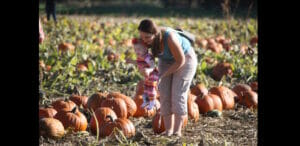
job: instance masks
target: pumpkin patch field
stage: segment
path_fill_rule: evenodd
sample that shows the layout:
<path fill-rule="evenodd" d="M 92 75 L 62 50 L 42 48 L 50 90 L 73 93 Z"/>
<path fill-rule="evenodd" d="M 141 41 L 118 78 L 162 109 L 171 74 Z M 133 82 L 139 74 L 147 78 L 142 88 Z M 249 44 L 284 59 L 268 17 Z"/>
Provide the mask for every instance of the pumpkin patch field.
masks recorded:
<path fill-rule="evenodd" d="M 39 44 L 39 120 L 40 132 L 39 143 L 44 146 L 53 145 L 193 145 L 257 145 L 257 116 L 258 98 L 263 98 L 258 95 L 257 75 L 258 71 L 258 48 L 257 21 L 253 19 L 230 19 L 196 18 L 183 18 L 173 17 L 165 18 L 149 17 L 160 26 L 179 27 L 194 34 L 196 38 L 194 48 L 198 58 L 197 70 L 188 93 L 188 115 L 183 126 L 182 137 L 168 137 L 159 135 L 165 130 L 160 113 L 159 93 L 156 108 L 149 110 L 141 108 L 143 88 L 143 77 L 139 72 L 137 66 L 126 63 L 126 59 L 136 59 L 131 39 L 139 36 L 137 28 L 143 17 L 88 16 L 76 15 L 59 15 L 56 23 L 47 20 L 44 15 L 40 15 L 41 21 L 46 37 L 43 43 Z"/>

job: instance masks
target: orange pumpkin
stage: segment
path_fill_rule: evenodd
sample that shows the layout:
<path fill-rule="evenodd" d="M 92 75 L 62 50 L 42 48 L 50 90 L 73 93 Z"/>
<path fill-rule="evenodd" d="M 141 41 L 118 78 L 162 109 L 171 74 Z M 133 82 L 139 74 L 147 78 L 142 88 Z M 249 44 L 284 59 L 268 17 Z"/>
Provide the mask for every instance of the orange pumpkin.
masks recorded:
<path fill-rule="evenodd" d="M 208 90 L 203 83 L 199 83 L 201 84 L 198 84 L 192 88 L 191 89 L 191 93 L 197 96 L 202 96 L 207 94 L 208 92 Z"/>
<path fill-rule="evenodd" d="M 88 123 L 86 117 L 76 108 L 78 107 L 74 107 L 71 111 L 60 111 L 56 114 L 54 118 L 59 119 L 57 120 L 61 121 L 65 128 L 72 128 L 75 132 L 80 131 L 85 131 L 87 127 Z"/>
<path fill-rule="evenodd" d="M 76 108 L 76 104 L 72 101 L 68 99 L 59 99 L 55 101 L 52 103 L 53 108 L 58 112 L 62 110 L 67 111 L 71 111 L 75 106 Z"/>
<path fill-rule="evenodd" d="M 258 43 L 258 37 L 257 36 L 254 36 L 252 39 L 251 37 L 250 44 L 253 46 Z"/>
<path fill-rule="evenodd" d="M 108 98 L 101 103 L 101 107 L 108 107 L 112 109 L 117 115 L 118 118 L 127 118 L 127 112 L 128 114 L 126 104 L 124 100 L 120 98 Z"/>
<path fill-rule="evenodd" d="M 42 136 L 54 139 L 58 139 L 63 137 L 65 132 L 64 126 L 63 125 L 59 120 L 52 118 L 43 118 L 39 120 L 39 134 Z"/>
<path fill-rule="evenodd" d="M 95 112 L 95 115 L 98 122 L 98 128 L 100 128 L 104 122 L 108 122 L 109 120 L 105 118 L 108 116 L 108 115 L 112 117 L 114 121 L 116 118 L 117 120 L 117 116 L 113 110 L 107 107 L 102 107 L 98 108 Z M 97 130 L 97 125 L 95 124 L 97 124 L 95 119 L 93 115 L 90 122 L 91 133 L 96 134 Z"/>
<path fill-rule="evenodd" d="M 240 103 L 248 107 L 249 108 L 253 108 L 251 107 L 256 108 L 257 108 L 258 98 L 258 96 L 256 92 L 252 91 L 248 91 L 244 92 L 244 94 Z"/>
<path fill-rule="evenodd" d="M 57 111 L 52 107 L 48 107 L 44 108 L 39 108 L 39 119 L 46 118 L 52 118 L 56 115 Z"/>
<path fill-rule="evenodd" d="M 152 123 L 152 128 L 154 132 L 154 133 L 159 134 L 165 131 L 164 123 L 163 118 L 160 114 L 160 110 L 158 110 L 158 111 L 154 117 L 153 116 Z"/>
<path fill-rule="evenodd" d="M 87 108 L 87 104 L 88 98 L 89 97 L 85 96 L 73 95 L 75 94 L 72 95 L 68 98 L 76 104 L 76 105 L 80 107 L 81 104 L 84 108 Z"/>
<path fill-rule="evenodd" d="M 101 103 L 106 99 L 107 94 L 105 93 L 97 92 L 99 93 L 96 93 L 92 95 L 88 98 L 87 104 L 87 108 L 90 109 L 92 109 L 94 112 L 97 108 L 101 107 Z"/>
<path fill-rule="evenodd" d="M 194 119 L 195 122 L 197 122 L 199 118 L 199 111 L 198 106 L 195 102 L 195 101 L 197 97 L 189 92 L 188 95 L 188 114 L 191 119 Z"/>
<path fill-rule="evenodd" d="M 209 90 L 210 93 L 215 94 L 219 96 L 222 102 L 223 108 L 224 109 L 233 109 L 234 107 L 234 100 L 235 96 L 237 96 L 233 91 L 228 88 L 223 86 L 218 86 L 220 87 L 214 87 Z"/>
<path fill-rule="evenodd" d="M 214 109 L 220 111 L 224 110 L 223 109 L 223 105 L 221 100 L 219 96 L 214 94 L 212 94 L 209 96 L 213 99 L 214 105 Z"/>
<path fill-rule="evenodd" d="M 208 95 L 201 96 L 203 97 L 197 96 L 196 101 L 197 104 L 200 112 L 201 114 L 208 113 L 206 112 L 210 111 L 214 109 L 214 102 L 212 98 L 211 97 L 212 95 L 210 94 L 206 94 Z"/>
<path fill-rule="evenodd" d="M 228 76 L 232 76 L 233 75 L 233 71 L 230 63 L 218 63 L 214 68 L 213 66 L 212 75 L 213 79 L 217 81 L 220 81 L 224 75 Z"/>
<path fill-rule="evenodd" d="M 231 90 L 237 94 L 237 96 L 235 100 L 238 102 L 240 102 L 241 101 L 244 94 L 244 92 L 249 91 L 251 91 L 252 90 L 250 86 L 246 84 L 238 84 Z"/>
<path fill-rule="evenodd" d="M 112 132 L 114 128 L 118 128 L 118 129 L 122 130 L 123 134 L 128 138 L 129 138 L 135 135 L 135 128 L 132 122 L 128 119 L 122 118 L 114 119 L 110 116 L 105 117 L 110 119 L 109 120 L 108 122 L 104 122 L 100 128 L 100 134 L 99 132 L 100 137 L 104 137 L 109 136 Z"/>
<path fill-rule="evenodd" d="M 196 40 L 196 44 L 200 47 L 205 49 L 207 47 L 208 41 L 206 39 L 202 39 L 198 37 Z"/>
<path fill-rule="evenodd" d="M 70 51 L 74 51 L 75 50 L 75 46 L 70 43 L 62 42 L 64 43 L 59 44 L 59 50 L 64 51 L 62 52 Z"/>
<path fill-rule="evenodd" d="M 84 64 L 81 63 L 77 65 L 77 68 L 78 70 L 83 72 L 88 70 L 88 67 Z"/>
<path fill-rule="evenodd" d="M 127 118 L 134 115 L 137 109 L 136 102 L 135 104 L 134 100 L 129 97 L 125 95 L 120 93 L 121 92 L 110 92 L 107 96 L 107 98 L 120 98 L 124 100 L 126 104 L 128 114 L 127 112 Z"/>

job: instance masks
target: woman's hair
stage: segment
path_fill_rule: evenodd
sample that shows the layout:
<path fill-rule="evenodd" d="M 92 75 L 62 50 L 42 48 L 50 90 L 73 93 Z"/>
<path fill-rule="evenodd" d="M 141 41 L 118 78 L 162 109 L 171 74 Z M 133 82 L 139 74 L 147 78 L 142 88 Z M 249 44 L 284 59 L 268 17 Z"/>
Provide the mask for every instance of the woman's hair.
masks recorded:
<path fill-rule="evenodd" d="M 149 33 L 155 35 L 153 42 L 153 44 L 148 47 L 151 47 L 151 51 L 153 55 L 154 56 L 156 57 L 162 50 L 160 48 L 160 43 L 162 39 L 162 34 L 160 28 L 156 26 L 156 25 L 152 20 L 148 19 L 145 19 L 141 21 L 138 27 L 138 30 L 144 32 Z"/>

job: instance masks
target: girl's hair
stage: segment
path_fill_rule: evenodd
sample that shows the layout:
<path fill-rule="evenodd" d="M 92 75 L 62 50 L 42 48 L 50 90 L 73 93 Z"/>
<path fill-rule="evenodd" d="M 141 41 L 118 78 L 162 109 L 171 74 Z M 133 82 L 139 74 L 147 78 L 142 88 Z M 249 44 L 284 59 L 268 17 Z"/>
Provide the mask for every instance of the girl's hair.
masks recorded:
<path fill-rule="evenodd" d="M 155 57 L 159 55 L 158 54 L 162 51 L 160 45 L 160 43 L 162 39 L 162 33 L 159 27 L 157 27 L 155 23 L 151 20 L 149 19 L 145 19 L 141 21 L 138 27 L 138 30 L 144 32 L 149 33 L 153 35 L 155 35 L 153 43 L 148 47 L 151 47 L 151 51 L 153 56 Z"/>

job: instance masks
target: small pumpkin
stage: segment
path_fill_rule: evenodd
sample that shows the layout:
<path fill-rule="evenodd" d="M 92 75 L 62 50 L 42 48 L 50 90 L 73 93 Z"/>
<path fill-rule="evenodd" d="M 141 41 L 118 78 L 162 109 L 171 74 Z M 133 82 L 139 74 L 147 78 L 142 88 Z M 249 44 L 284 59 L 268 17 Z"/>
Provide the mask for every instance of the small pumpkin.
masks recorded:
<path fill-rule="evenodd" d="M 258 98 L 258 96 L 256 92 L 252 91 L 248 91 L 244 92 L 244 94 L 240 103 L 248 107 L 249 108 L 253 108 L 251 107 L 256 108 L 257 108 Z"/>
<path fill-rule="evenodd" d="M 55 110 L 57 110 L 57 112 L 61 111 L 62 110 L 67 111 L 71 111 L 75 106 L 76 108 L 76 104 L 72 101 L 66 98 L 67 99 L 59 99 L 53 102 L 52 105 Z"/>
<path fill-rule="evenodd" d="M 213 79 L 217 81 L 220 81 L 224 75 L 228 76 L 232 76 L 233 75 L 233 71 L 230 63 L 218 63 L 217 65 L 213 67 L 212 74 Z"/>
<path fill-rule="evenodd" d="M 101 107 L 108 107 L 112 109 L 117 115 L 118 118 L 127 118 L 127 112 L 128 114 L 126 104 L 124 100 L 120 98 L 108 98 L 101 103 Z"/>
<path fill-rule="evenodd" d="M 223 108 L 224 109 L 233 109 L 234 107 L 234 99 L 237 95 L 231 90 L 229 88 L 222 86 L 218 86 L 220 87 L 214 87 L 209 90 L 210 93 L 215 94 L 219 96 L 222 102 Z"/>
<path fill-rule="evenodd" d="M 107 93 L 104 93 L 98 92 L 94 94 L 89 97 L 87 103 L 87 108 L 94 111 L 98 108 L 101 107 L 101 103 L 105 100 L 106 100 Z"/>
<path fill-rule="evenodd" d="M 211 94 L 206 94 L 208 95 L 201 96 L 203 97 L 197 96 L 196 101 L 197 104 L 200 112 L 201 114 L 208 113 L 206 112 L 210 111 L 214 109 L 214 102 L 212 98 L 211 97 L 210 98 Z"/>
<path fill-rule="evenodd" d="M 195 121 L 196 122 L 198 121 L 199 117 L 199 110 L 198 106 L 195 102 L 195 101 L 197 97 L 189 92 L 188 95 L 188 113 L 189 117 Z"/>
<path fill-rule="evenodd" d="M 77 66 L 77 68 L 78 70 L 83 72 L 88 70 L 88 68 L 85 64 L 79 63 Z"/>
<path fill-rule="evenodd" d="M 253 46 L 258 43 L 258 37 L 257 36 L 254 36 L 252 39 L 251 37 L 250 44 Z"/>
<path fill-rule="evenodd" d="M 241 101 L 242 97 L 244 94 L 244 92 L 249 91 L 251 91 L 252 90 L 250 86 L 246 84 L 238 84 L 231 90 L 237 94 L 237 97 L 235 98 L 236 102 L 237 102 Z"/>
<path fill-rule="evenodd" d="M 88 98 L 87 96 L 81 96 L 73 94 L 74 95 L 72 95 L 68 98 L 76 104 L 76 105 L 80 107 L 81 104 L 84 108 L 87 108 L 87 104 Z"/>
<path fill-rule="evenodd" d="M 115 112 L 111 109 L 107 107 L 102 107 L 98 108 L 95 112 L 96 120 L 93 115 L 90 122 L 91 133 L 96 134 L 97 131 L 96 118 L 98 123 L 98 128 L 100 128 L 104 122 L 108 122 L 109 120 L 105 118 L 108 116 L 108 115 L 112 117 L 114 121 L 116 118 L 117 120 L 117 116 Z"/>
<path fill-rule="evenodd" d="M 57 111 L 52 107 L 47 107 L 43 108 L 39 108 L 39 119 L 46 118 L 52 118 L 56 115 Z"/>
<path fill-rule="evenodd" d="M 197 96 L 202 96 L 208 94 L 208 90 L 203 83 L 200 83 L 198 84 L 192 88 L 191 89 L 191 93 Z"/>
<path fill-rule="evenodd" d="M 136 102 L 135 104 L 134 100 L 129 97 L 125 95 L 120 93 L 121 92 L 110 92 L 107 96 L 107 98 L 120 98 L 124 100 L 126 104 L 128 114 L 127 112 L 127 118 L 134 115 L 137 109 Z"/>
<path fill-rule="evenodd" d="M 54 139 L 58 139 L 63 137 L 65 133 L 65 130 L 63 125 L 59 120 L 52 118 L 43 118 L 39 120 L 39 134 L 42 136 Z"/>
<path fill-rule="evenodd" d="M 209 42 L 205 39 L 201 39 L 199 36 L 196 40 L 196 44 L 200 47 L 202 48 L 206 48 L 208 43 Z"/>
<path fill-rule="evenodd" d="M 160 110 L 158 110 L 158 111 L 154 117 L 153 116 L 152 123 L 152 128 L 154 132 L 154 133 L 159 134 L 165 131 L 165 128 L 163 118 L 160 114 Z"/>
<path fill-rule="evenodd" d="M 135 135 L 135 128 L 133 124 L 129 119 L 121 118 L 114 119 L 110 116 L 105 117 L 110 119 L 109 120 L 109 121 L 102 124 L 102 126 L 100 128 L 100 134 L 99 132 L 100 137 L 104 137 L 109 136 L 112 132 L 114 128 L 118 128 L 118 129 L 122 130 L 123 134 L 128 138 L 129 138 Z"/>
<path fill-rule="evenodd" d="M 57 120 L 61 121 L 65 128 L 72 128 L 75 132 L 80 131 L 85 131 L 87 127 L 88 123 L 86 117 L 76 108 L 78 107 L 74 107 L 71 111 L 60 111 L 56 114 L 54 118 L 59 119 Z"/>
<path fill-rule="evenodd" d="M 62 42 L 64 43 L 59 44 L 59 50 L 64 51 L 62 52 L 70 51 L 74 51 L 75 50 L 75 46 L 70 43 Z"/>

